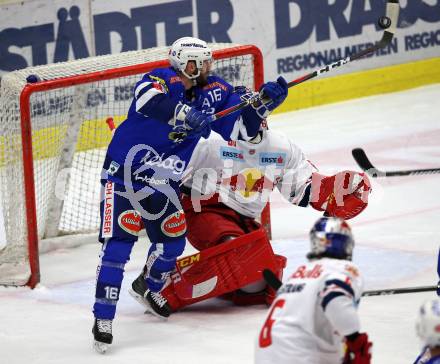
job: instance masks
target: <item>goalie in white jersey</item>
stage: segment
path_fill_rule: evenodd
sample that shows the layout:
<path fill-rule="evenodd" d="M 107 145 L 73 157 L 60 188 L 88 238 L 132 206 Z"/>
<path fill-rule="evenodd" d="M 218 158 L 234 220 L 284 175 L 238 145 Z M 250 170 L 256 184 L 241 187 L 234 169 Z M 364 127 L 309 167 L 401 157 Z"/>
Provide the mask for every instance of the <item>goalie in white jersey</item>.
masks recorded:
<path fill-rule="evenodd" d="M 280 364 L 296 363 L 325 364 L 369 364 L 371 360 L 370 348 L 371 344 L 366 333 L 360 333 L 360 325 L 357 310 L 363 287 L 363 283 L 358 269 L 351 261 L 354 242 L 349 225 L 343 219 L 333 218 L 320 218 L 310 231 L 311 251 L 308 255 L 309 262 L 300 266 L 277 292 L 277 297 L 270 307 L 268 315 L 258 337 L 255 353 L 255 364 L 275 363 Z M 347 348 L 344 353 L 344 340 Z"/>
<path fill-rule="evenodd" d="M 189 179 L 185 181 L 183 190 L 186 198 L 186 207 L 191 203 L 191 209 L 197 210 L 205 206 L 220 202 L 241 215 L 253 219 L 258 218 L 266 205 L 270 194 L 275 187 L 291 202 L 296 205 L 307 206 L 308 202 L 308 188 L 315 168 L 305 156 L 300 148 L 284 135 L 268 129 L 263 121 L 262 127 L 256 137 L 248 141 L 237 141 L 225 142 L 213 133 L 212 137 L 199 143 L 190 161 L 188 168 L 194 171 Z M 206 248 L 204 241 L 198 244 L 199 239 L 207 239 L 199 234 L 192 234 L 192 240 L 197 240 L 196 245 L 202 244 Z M 213 244 L 214 240 L 206 243 Z"/>

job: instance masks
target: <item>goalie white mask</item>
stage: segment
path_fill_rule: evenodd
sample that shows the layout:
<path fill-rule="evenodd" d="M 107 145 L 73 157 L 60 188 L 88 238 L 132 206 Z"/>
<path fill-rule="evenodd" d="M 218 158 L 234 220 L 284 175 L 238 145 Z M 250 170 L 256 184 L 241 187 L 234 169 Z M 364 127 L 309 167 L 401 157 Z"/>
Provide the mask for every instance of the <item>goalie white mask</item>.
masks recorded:
<path fill-rule="evenodd" d="M 212 60 L 212 52 L 205 41 L 192 37 L 184 37 L 175 41 L 172 45 L 169 51 L 169 61 L 174 69 L 183 73 L 188 79 L 196 79 L 204 68 L 210 67 Z M 196 74 L 188 74 L 185 70 L 189 61 L 194 61 L 197 69 Z"/>
<path fill-rule="evenodd" d="M 440 347 L 440 299 L 434 299 L 426 302 L 420 307 L 419 314 L 416 324 L 416 331 L 424 346 L 435 347 Z"/>

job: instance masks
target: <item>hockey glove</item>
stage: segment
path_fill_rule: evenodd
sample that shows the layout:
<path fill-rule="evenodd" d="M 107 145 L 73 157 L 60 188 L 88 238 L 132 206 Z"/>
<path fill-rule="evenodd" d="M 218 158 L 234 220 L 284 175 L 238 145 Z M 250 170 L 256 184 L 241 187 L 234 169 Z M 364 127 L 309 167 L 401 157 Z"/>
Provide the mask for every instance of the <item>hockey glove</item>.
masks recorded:
<path fill-rule="evenodd" d="M 346 353 L 344 359 L 343 364 L 370 364 L 371 360 L 371 355 L 370 351 L 373 344 L 370 342 L 366 333 L 356 333 L 346 337 Z"/>
<path fill-rule="evenodd" d="M 312 195 L 310 205 L 318 211 L 325 211 L 326 216 L 338 217 L 344 219 L 349 219 L 354 217 L 361 213 L 368 205 L 368 198 L 371 191 L 371 187 L 370 182 L 366 174 L 346 170 L 338 173 L 332 176 L 324 176 L 317 173 L 312 173 Z"/>
<path fill-rule="evenodd" d="M 270 82 L 263 84 L 261 88 L 259 93 L 253 92 L 247 92 L 240 96 L 242 101 L 244 100 L 249 102 L 252 108 L 253 108 L 260 119 L 266 119 L 274 109 L 280 105 L 284 100 L 287 96 L 288 90 L 287 84 L 284 78 L 280 76 L 277 80 L 277 82 Z"/>
<path fill-rule="evenodd" d="M 269 111 L 273 111 L 277 107 L 284 101 L 287 96 L 288 92 L 288 88 L 286 80 L 280 76 L 276 82 L 270 82 L 263 84 L 260 90 L 260 95 L 265 105 Z"/>
<path fill-rule="evenodd" d="M 210 124 L 212 120 L 211 116 L 201 112 L 190 106 L 180 103 L 175 107 L 174 120 L 174 124 L 172 124 L 176 129 L 182 128 L 190 132 L 189 134 L 197 135 L 199 134 L 205 138 L 209 137 L 211 130 Z"/>
<path fill-rule="evenodd" d="M 262 85 L 259 93 L 250 91 L 244 87 L 237 87 L 235 92 L 239 93 L 242 101 L 246 101 L 251 105 L 252 109 L 245 108 L 242 114 L 246 115 L 248 119 L 253 119 L 251 111 L 253 109 L 256 114 L 260 120 L 266 119 L 274 109 L 282 103 L 287 96 L 288 90 L 287 84 L 284 78 L 280 76 L 277 80 L 277 82 L 269 82 Z"/>

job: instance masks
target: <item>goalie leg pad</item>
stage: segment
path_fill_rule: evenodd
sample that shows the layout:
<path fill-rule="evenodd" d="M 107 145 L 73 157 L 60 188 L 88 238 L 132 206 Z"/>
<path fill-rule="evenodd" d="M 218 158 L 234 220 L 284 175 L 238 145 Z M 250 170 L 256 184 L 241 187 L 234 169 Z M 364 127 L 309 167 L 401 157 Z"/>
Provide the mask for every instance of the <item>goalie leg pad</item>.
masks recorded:
<path fill-rule="evenodd" d="M 276 291 L 262 280 L 256 283 L 263 283 L 263 289 L 256 292 L 247 292 L 245 287 L 230 293 L 225 294 L 221 298 L 232 301 L 235 305 L 242 306 L 246 306 L 262 304 L 271 305 L 273 301 L 276 297 Z M 279 280 L 282 280 L 283 273 L 283 269 L 285 268 L 287 259 L 283 256 L 279 255 L 275 255 L 275 257 L 278 267 L 273 270 Z"/>
<path fill-rule="evenodd" d="M 227 237 L 237 237 L 260 228 L 260 225 L 252 219 L 241 215 L 225 205 L 219 202 L 217 198 L 209 199 L 211 200 L 201 201 L 201 212 L 195 212 L 192 206 L 190 197 L 184 195 L 182 198 L 182 204 L 185 214 L 188 227 L 187 238 L 192 245 L 200 251 L 214 246 L 224 242 Z"/>
<path fill-rule="evenodd" d="M 174 311 L 191 304 L 234 291 L 244 286 L 262 280 L 262 271 L 267 268 L 275 271 L 279 269 L 279 264 L 263 228 L 224 243 L 204 250 L 196 254 L 179 259 L 176 264 L 176 271 L 172 275 L 169 283 L 161 292 Z"/>

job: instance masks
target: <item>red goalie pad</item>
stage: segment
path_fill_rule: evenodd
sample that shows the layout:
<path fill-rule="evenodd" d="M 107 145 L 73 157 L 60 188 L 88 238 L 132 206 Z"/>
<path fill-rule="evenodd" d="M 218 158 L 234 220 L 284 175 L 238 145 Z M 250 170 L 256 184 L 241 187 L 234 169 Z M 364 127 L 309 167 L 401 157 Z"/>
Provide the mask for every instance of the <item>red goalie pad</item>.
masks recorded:
<path fill-rule="evenodd" d="M 231 237 L 237 237 L 258 229 L 261 226 L 252 218 L 241 215 L 237 212 L 222 203 L 218 202 L 219 196 L 216 194 L 207 200 L 200 201 L 201 208 L 201 212 L 195 212 L 193 206 L 191 198 L 186 195 L 182 195 L 182 206 L 184 210 L 188 227 L 187 236 L 188 241 L 197 249 L 200 251 L 222 243 L 227 239 Z"/>
<path fill-rule="evenodd" d="M 171 276 L 169 283 L 161 292 L 173 310 L 177 310 L 185 306 L 230 292 L 262 279 L 262 271 L 267 268 L 276 271 L 285 267 L 285 259 L 277 259 L 274 253 L 264 230 L 260 229 L 230 241 L 204 250 L 196 254 L 179 259 L 176 264 L 176 270 Z"/>

